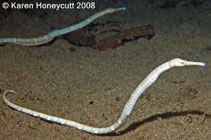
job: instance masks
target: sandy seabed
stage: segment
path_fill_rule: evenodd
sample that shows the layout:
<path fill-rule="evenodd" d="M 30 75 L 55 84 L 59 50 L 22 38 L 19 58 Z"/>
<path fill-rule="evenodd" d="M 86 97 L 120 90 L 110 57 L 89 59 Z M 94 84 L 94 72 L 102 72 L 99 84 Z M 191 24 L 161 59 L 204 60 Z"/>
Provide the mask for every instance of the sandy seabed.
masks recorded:
<path fill-rule="evenodd" d="M 142 98 L 139 99 L 126 125 L 119 130 L 120 134 L 98 135 L 94 135 L 80 131 L 74 128 L 44 121 L 14 110 L 5 105 L 0 99 L 0 139 L 5 140 L 41 140 L 45 139 L 66 140 L 181 140 L 207 140 L 211 139 L 211 39 L 211 2 L 208 0 L 204 0 L 201 6 L 184 6 L 180 3 L 176 8 L 162 9 L 158 6 L 164 1 L 154 2 L 152 0 L 139 2 L 132 0 L 129 2 L 123 1 L 116 4 L 110 2 L 98 4 L 95 10 L 87 10 L 31 11 L 26 13 L 20 10 L 12 11 L 8 12 L 1 9 L 0 31 L 0 37 L 33 37 L 42 35 L 52 30 L 52 28 L 61 28 L 66 27 L 72 24 L 77 20 L 87 18 L 96 12 L 109 7 L 118 7 L 125 6 L 129 8 L 125 11 L 116 13 L 99 18 L 94 22 L 104 22 L 108 20 L 122 21 L 122 25 L 126 28 L 148 24 L 154 25 L 155 31 L 155 35 L 150 41 L 142 38 L 132 42 L 129 42 L 115 49 L 107 51 L 99 51 L 86 47 L 76 48 L 76 51 L 70 51 L 73 46 L 63 39 L 58 39 L 49 46 L 35 47 L 26 47 L 10 44 L 0 47 L 0 81 L 1 97 L 4 90 L 12 89 L 18 92 L 13 95 L 8 95 L 8 98 L 13 102 L 21 106 L 52 115 L 72 120 L 93 126 L 100 127 L 108 126 L 114 123 L 118 118 L 125 104 L 135 88 L 154 68 L 163 63 L 177 57 L 188 60 L 207 62 L 207 67 L 198 67 L 194 66 L 178 68 L 174 68 L 162 74 L 156 83 L 146 91 Z"/>

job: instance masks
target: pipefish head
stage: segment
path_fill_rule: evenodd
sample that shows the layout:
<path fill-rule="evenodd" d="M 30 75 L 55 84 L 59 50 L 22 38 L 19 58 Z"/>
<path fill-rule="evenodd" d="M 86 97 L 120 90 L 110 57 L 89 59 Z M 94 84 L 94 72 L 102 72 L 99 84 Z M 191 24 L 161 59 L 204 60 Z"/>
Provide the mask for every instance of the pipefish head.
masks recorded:
<path fill-rule="evenodd" d="M 193 65 L 202 66 L 206 66 L 206 63 L 204 62 L 197 62 L 184 60 L 179 58 L 174 58 L 176 59 L 171 60 L 169 63 L 170 66 L 174 66 L 179 67 Z"/>

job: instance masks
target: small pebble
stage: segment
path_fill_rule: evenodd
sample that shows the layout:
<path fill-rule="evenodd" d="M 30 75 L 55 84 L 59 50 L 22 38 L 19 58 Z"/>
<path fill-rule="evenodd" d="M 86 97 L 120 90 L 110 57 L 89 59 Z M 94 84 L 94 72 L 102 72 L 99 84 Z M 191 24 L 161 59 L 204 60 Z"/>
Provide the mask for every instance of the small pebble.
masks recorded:
<path fill-rule="evenodd" d="M 89 104 L 93 104 L 95 102 L 91 101 L 90 100 Z"/>

